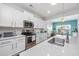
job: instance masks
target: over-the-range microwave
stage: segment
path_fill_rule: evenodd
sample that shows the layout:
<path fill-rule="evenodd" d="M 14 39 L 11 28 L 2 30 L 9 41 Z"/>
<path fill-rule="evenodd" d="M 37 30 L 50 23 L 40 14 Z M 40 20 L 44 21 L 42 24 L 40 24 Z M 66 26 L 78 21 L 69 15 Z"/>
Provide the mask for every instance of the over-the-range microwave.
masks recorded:
<path fill-rule="evenodd" d="M 24 20 L 24 28 L 33 28 L 34 26 L 33 22 Z"/>

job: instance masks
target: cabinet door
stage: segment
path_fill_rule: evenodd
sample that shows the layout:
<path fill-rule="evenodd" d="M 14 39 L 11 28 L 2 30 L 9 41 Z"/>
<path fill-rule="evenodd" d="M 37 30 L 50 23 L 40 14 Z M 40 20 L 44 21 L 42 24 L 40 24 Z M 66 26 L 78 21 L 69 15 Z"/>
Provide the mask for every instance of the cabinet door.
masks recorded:
<path fill-rule="evenodd" d="M 31 21 L 35 20 L 33 18 L 33 14 L 30 13 L 26 11 L 24 11 L 24 17 L 23 15 L 24 19 L 24 20 Z"/>
<path fill-rule="evenodd" d="M 9 7 L 4 5 L 0 4 L 0 26 L 4 26 L 11 27 L 12 15 L 12 13 Z"/>
<path fill-rule="evenodd" d="M 0 42 L 0 56 L 4 56 L 11 55 L 12 54 L 13 46 L 11 41 L 4 41 Z"/>
<path fill-rule="evenodd" d="M 39 33 L 41 34 L 36 34 L 36 43 L 39 43 L 47 39 L 47 33 Z"/>
<path fill-rule="evenodd" d="M 46 40 L 46 33 L 41 33 L 41 39 L 42 41 Z"/>
<path fill-rule="evenodd" d="M 36 34 L 36 43 L 40 43 L 41 42 L 41 38 L 39 34 Z"/>
<path fill-rule="evenodd" d="M 23 27 L 23 14 L 21 12 L 17 12 L 16 21 L 15 21 L 16 23 L 16 27 Z"/>
<path fill-rule="evenodd" d="M 47 39 L 47 33 L 44 33 L 45 37 L 44 37 L 46 41 Z"/>
<path fill-rule="evenodd" d="M 20 37 L 22 38 L 17 38 L 16 46 L 17 50 L 16 48 L 17 52 L 19 52 L 25 49 L 25 37 Z"/>
<path fill-rule="evenodd" d="M 13 27 L 23 27 L 23 21 L 24 17 L 23 19 L 23 13 L 19 11 L 18 10 L 7 6 L 3 4 L 0 4 L 0 26 Z"/>
<path fill-rule="evenodd" d="M 36 40 L 36 36 L 34 34 L 32 37 L 32 41 Z"/>
<path fill-rule="evenodd" d="M 14 9 L 12 16 L 13 15 L 12 17 L 13 21 L 13 27 L 23 27 L 23 13 L 19 11 Z"/>

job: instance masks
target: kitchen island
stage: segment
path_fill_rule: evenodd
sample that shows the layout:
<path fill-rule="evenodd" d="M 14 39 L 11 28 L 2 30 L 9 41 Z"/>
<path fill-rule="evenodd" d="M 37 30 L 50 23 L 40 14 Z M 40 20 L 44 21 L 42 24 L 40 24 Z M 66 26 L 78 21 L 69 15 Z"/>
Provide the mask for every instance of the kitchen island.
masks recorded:
<path fill-rule="evenodd" d="M 65 46 L 61 46 L 53 44 L 49 44 L 51 43 L 47 42 L 53 38 L 55 37 L 52 37 L 47 40 L 39 44 L 38 44 L 35 46 L 21 53 L 20 52 L 20 56 L 78 56 L 79 54 L 78 49 L 79 51 L 79 49 L 76 44 L 77 43 L 73 44 L 69 44 L 65 43 Z M 62 37 L 63 37 L 63 36 L 62 35 Z"/>

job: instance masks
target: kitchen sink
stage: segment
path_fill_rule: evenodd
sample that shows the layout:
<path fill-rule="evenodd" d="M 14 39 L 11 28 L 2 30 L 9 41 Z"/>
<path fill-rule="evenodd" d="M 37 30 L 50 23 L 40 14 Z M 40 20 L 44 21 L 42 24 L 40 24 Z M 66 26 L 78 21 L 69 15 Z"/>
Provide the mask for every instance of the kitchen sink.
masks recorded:
<path fill-rule="evenodd" d="M 55 44 L 60 46 L 64 46 L 65 40 L 60 38 L 53 38 L 47 42 L 51 43 L 49 44 Z"/>

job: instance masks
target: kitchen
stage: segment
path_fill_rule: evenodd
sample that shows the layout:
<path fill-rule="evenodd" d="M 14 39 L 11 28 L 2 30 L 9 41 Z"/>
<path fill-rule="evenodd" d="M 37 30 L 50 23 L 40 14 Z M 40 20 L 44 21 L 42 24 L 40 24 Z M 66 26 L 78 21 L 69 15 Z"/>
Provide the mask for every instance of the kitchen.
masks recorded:
<path fill-rule="evenodd" d="M 38 4 L 32 3 L 33 4 L 29 3 L 0 3 L 0 56 L 41 56 L 39 55 L 44 56 L 48 56 L 48 55 L 52 56 L 56 55 L 54 56 L 66 55 L 71 56 L 72 54 L 72 56 L 76 55 L 76 56 L 78 55 L 79 57 L 79 50 L 78 52 L 79 46 L 78 46 L 79 44 L 78 35 L 79 25 L 78 27 L 79 20 L 79 16 L 78 12 L 79 13 L 78 9 L 79 7 L 79 3 L 58 3 L 54 5 L 53 5 L 49 3 L 43 3 L 39 4 L 38 2 Z M 45 7 L 47 8 L 44 8 Z M 74 40 L 75 39 L 77 40 Z"/>
<path fill-rule="evenodd" d="M 42 29 L 45 28 L 46 25 L 44 25 L 42 20 L 39 19 L 41 18 L 33 17 L 35 16 L 27 11 L 25 11 L 21 9 L 20 8 L 16 9 L 18 7 L 12 8 L 15 7 L 10 5 L 4 4 L 0 4 L 0 14 L 1 12 L 0 16 L 0 20 L 1 18 L 0 23 L 0 35 L 1 39 L 0 37 L 0 43 L 1 47 L 2 47 L 4 48 L 0 48 L 0 52 L 6 51 L 2 54 L 2 52 L 0 55 L 4 56 L 9 55 L 18 55 L 16 54 L 31 47 L 43 41 L 46 40 L 46 35 L 44 31 L 46 31 Z M 37 34 L 37 35 L 35 35 L 31 34 L 35 31 L 33 30 L 37 30 L 38 33 Z M 22 33 L 22 31 L 26 33 L 26 35 L 21 35 Z M 44 35 L 42 38 L 40 35 L 40 38 L 38 34 L 40 34 L 43 35 L 44 33 Z M 31 38 L 31 42 L 27 42 L 29 38 L 30 40 Z M 36 41 L 37 38 L 39 38 L 43 39 L 41 40 L 38 39 L 37 41 Z M 43 32 L 40 33 L 40 32 L 41 30 Z M 39 21 L 39 22 L 36 21 L 40 20 Z M 35 37 L 37 36 L 38 36 L 38 37 Z M 35 20 L 32 20 L 33 19 Z M 33 23 L 35 24 L 32 24 Z M 43 24 L 40 24 L 41 23 Z M 44 38 L 45 36 L 45 39 Z M 35 42 L 32 42 L 33 41 Z M 30 44 L 27 44 L 28 43 Z"/>

